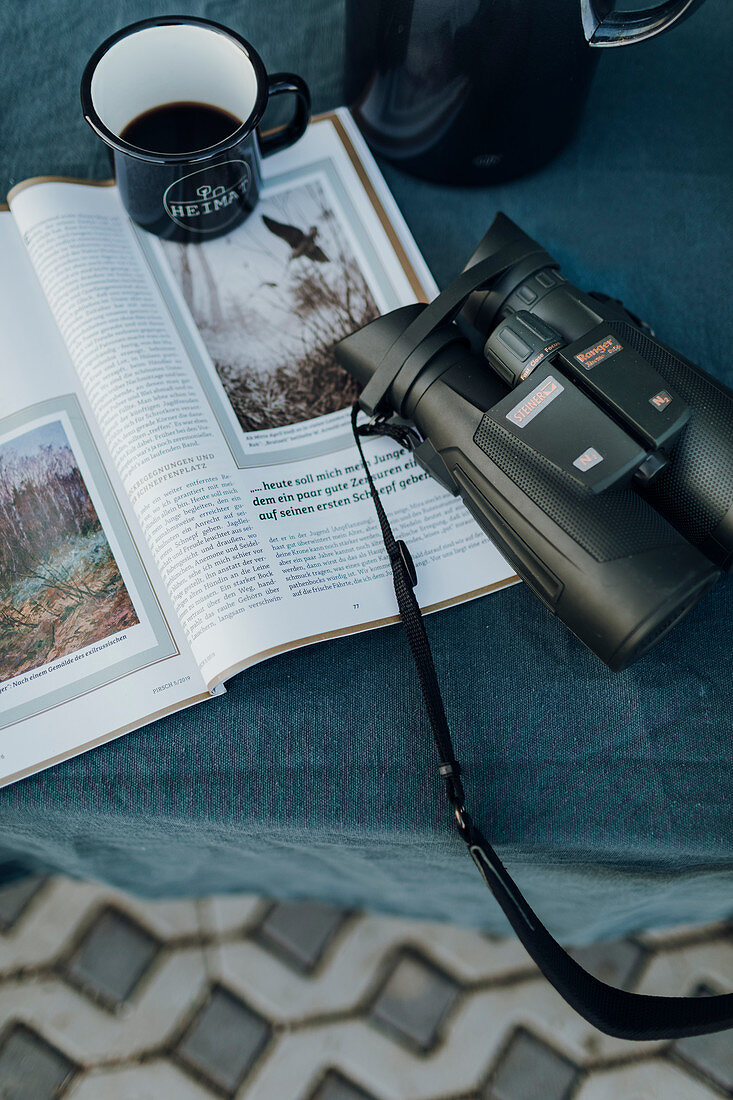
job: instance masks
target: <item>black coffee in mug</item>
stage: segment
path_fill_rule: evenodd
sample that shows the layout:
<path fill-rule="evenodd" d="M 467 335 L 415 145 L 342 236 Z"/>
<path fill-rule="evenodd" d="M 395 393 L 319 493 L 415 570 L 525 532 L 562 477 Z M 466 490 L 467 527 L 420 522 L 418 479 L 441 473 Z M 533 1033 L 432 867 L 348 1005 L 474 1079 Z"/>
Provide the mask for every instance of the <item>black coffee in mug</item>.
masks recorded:
<path fill-rule="evenodd" d="M 169 239 L 194 242 L 214 238 L 236 227 L 251 213 L 260 194 L 260 158 L 292 145 L 304 132 L 310 117 L 310 95 L 301 77 L 284 72 L 268 76 L 259 55 L 245 39 L 220 24 L 192 17 L 171 16 L 146 20 L 130 25 L 107 39 L 93 54 L 82 77 L 81 96 L 85 118 L 112 151 L 116 178 L 123 204 L 133 220 L 149 231 Z M 270 96 L 288 93 L 296 97 L 292 121 L 263 136 L 259 126 Z"/>
<path fill-rule="evenodd" d="M 142 150 L 155 153 L 178 153 L 204 149 L 226 140 L 242 126 L 242 120 L 221 108 L 202 103 L 180 102 L 162 105 L 144 112 L 125 126 L 119 137 Z"/>

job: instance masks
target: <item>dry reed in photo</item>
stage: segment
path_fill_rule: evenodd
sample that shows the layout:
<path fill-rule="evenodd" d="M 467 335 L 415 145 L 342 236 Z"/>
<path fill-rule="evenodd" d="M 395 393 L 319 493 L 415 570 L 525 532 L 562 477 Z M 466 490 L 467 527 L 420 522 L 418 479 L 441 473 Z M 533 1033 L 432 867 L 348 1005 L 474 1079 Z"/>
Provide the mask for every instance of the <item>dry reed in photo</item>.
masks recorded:
<path fill-rule="evenodd" d="M 166 242 L 163 248 L 242 429 L 247 432 L 287 425 L 345 408 L 356 398 L 356 385 L 337 363 L 333 353 L 334 344 L 377 315 L 377 307 L 343 228 L 317 180 L 262 199 L 249 219 L 229 236 L 195 245 Z"/>

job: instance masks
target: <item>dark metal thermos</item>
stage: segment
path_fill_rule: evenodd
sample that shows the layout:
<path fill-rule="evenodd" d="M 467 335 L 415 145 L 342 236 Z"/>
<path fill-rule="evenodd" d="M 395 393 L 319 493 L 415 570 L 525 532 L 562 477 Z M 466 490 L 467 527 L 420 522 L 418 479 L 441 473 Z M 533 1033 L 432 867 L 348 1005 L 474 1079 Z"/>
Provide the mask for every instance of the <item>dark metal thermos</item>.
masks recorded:
<path fill-rule="evenodd" d="M 408 171 L 439 182 L 482 184 L 502 182 L 540 168 L 562 149 L 577 129 L 599 55 L 597 47 L 619 46 L 644 40 L 674 26 L 699 6 L 703 0 L 667 0 L 639 11 L 613 12 L 609 0 L 346 0 L 345 92 L 361 130 L 375 152 Z"/>

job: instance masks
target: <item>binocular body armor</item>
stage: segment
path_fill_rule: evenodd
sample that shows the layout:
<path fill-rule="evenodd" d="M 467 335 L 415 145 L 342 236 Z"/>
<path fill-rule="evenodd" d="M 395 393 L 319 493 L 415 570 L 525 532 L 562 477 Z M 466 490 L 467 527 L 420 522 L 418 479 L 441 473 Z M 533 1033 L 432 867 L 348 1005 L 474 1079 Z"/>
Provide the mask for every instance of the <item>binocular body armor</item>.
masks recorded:
<path fill-rule="evenodd" d="M 460 496 L 477 521 L 540 600 L 613 670 L 623 668 L 646 652 L 672 628 L 733 563 L 733 392 L 661 343 L 617 302 L 583 293 L 565 280 L 553 258 L 503 215 L 498 216 L 461 276 L 430 305 L 405 306 L 373 321 L 337 345 L 338 360 L 365 387 L 359 402 L 372 415 L 401 418 L 418 430 L 413 456 L 445 487 Z"/>

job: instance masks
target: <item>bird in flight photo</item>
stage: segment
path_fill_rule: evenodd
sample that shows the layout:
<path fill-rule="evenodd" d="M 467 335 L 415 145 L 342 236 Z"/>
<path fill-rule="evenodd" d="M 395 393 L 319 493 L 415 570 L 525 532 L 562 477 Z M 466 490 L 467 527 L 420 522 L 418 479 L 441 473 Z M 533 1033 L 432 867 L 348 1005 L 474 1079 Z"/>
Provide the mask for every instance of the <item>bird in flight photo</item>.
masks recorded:
<path fill-rule="evenodd" d="M 280 222 L 264 214 L 261 219 L 269 231 L 283 240 L 290 246 L 291 252 L 288 262 L 303 257 L 319 263 L 329 262 L 329 258 L 315 241 L 319 231 L 316 226 L 311 226 L 307 234 L 293 225 Z"/>

